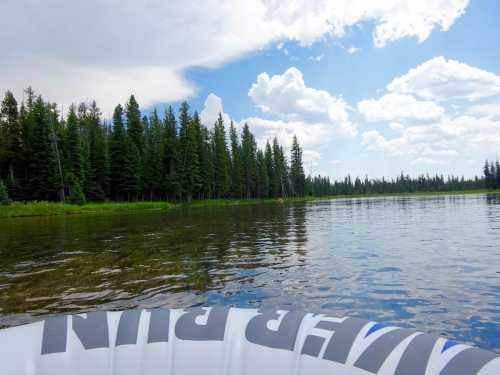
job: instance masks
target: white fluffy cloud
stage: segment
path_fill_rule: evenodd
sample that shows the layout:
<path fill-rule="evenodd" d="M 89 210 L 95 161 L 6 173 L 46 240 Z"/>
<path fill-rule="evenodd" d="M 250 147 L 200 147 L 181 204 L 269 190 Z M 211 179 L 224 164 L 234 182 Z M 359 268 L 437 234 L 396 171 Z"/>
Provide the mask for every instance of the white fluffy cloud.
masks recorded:
<path fill-rule="evenodd" d="M 144 2 L 128 0 L 47 1 L 27 0 L 5 0 L 0 2 L 2 58 L 0 62 L 0 89 L 13 89 L 18 96 L 22 89 L 29 85 L 46 94 L 47 99 L 67 105 L 69 101 L 85 100 L 90 96 L 97 98 L 105 113 L 133 91 L 142 105 L 184 98 L 195 93 L 197 87 L 183 78 L 184 71 L 191 67 L 214 67 L 241 55 L 264 48 L 270 43 L 291 40 L 305 46 L 325 37 L 342 37 L 350 27 L 367 22 L 374 25 L 373 37 L 375 45 L 380 47 L 391 41 L 406 37 L 414 37 L 423 42 L 436 27 L 446 31 L 465 11 L 469 0 L 380 0 L 376 1 L 354 0 L 296 0 L 285 2 L 279 0 L 185 1 L 181 2 L 158 0 Z"/>
<path fill-rule="evenodd" d="M 471 101 L 495 95 L 500 93 L 500 76 L 494 74 L 490 72 L 453 60 L 447 60 L 443 57 L 437 57 L 423 63 L 402 76 L 394 79 L 386 88 L 390 92 L 404 94 L 411 94 L 429 100 L 443 100 L 466 99 Z"/>
<path fill-rule="evenodd" d="M 425 121 L 437 120 L 444 114 L 444 108 L 431 101 L 421 101 L 416 99 L 410 95 L 391 93 L 387 93 L 379 99 L 370 99 L 360 101 L 357 106 L 360 113 L 364 115 L 367 121 L 392 121 L 406 119 Z"/>
<path fill-rule="evenodd" d="M 376 25 L 373 34 L 374 44 L 378 47 L 383 47 L 389 42 L 406 37 L 415 37 L 421 42 L 427 39 L 433 30 L 437 27 L 444 31 L 448 30 L 459 17 L 465 13 L 469 0 L 421 0 L 417 1 L 407 0 L 299 0 L 285 2 L 280 0 L 264 0 L 270 17 L 281 27 L 286 26 L 289 38 L 297 40 L 303 44 L 309 44 L 327 33 L 341 38 L 349 27 L 366 22 L 372 22 Z"/>
<path fill-rule="evenodd" d="M 387 87 L 387 91 L 381 98 L 364 100 L 358 103 L 358 110 L 368 122 L 387 122 L 390 128 L 397 133 L 397 137 L 389 138 L 377 130 L 365 131 L 362 135 L 362 144 L 373 150 L 378 150 L 393 156 L 406 156 L 412 158 L 412 164 L 443 164 L 461 155 L 474 155 L 480 160 L 490 153 L 496 153 L 500 147 L 500 112 L 497 99 L 493 102 L 483 102 L 495 98 L 500 92 L 500 77 L 490 72 L 453 60 L 437 57 L 423 63 L 400 77 L 396 77 Z"/>
<path fill-rule="evenodd" d="M 204 107 L 200 115 L 201 123 L 210 128 L 214 125 L 220 114 L 221 114 L 225 124 L 227 125 L 231 122 L 231 118 L 228 114 L 224 112 L 223 104 L 222 103 L 222 99 L 213 93 L 210 93 L 207 97 L 204 103 Z"/>
<path fill-rule="evenodd" d="M 349 108 L 346 102 L 341 98 L 335 97 L 328 92 L 306 86 L 302 73 L 296 67 L 291 67 L 282 74 L 270 77 L 267 73 L 258 74 L 257 81 L 252 86 L 249 92 L 250 97 L 263 113 L 272 115 L 278 118 L 281 124 L 288 123 L 297 128 L 305 127 L 304 132 L 309 134 L 308 139 L 318 135 L 318 142 L 324 141 L 323 136 L 327 133 L 345 136 L 354 136 L 357 132 L 355 125 L 350 121 L 348 112 Z"/>

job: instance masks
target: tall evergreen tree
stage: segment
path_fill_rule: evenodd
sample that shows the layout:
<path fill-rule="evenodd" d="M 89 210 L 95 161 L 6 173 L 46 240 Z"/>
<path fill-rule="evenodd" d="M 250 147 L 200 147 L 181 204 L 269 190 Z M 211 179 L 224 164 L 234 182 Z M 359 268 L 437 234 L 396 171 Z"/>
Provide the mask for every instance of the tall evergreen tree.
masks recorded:
<path fill-rule="evenodd" d="M 144 182 L 149 199 L 151 200 L 159 198 L 162 179 L 162 156 L 163 152 L 162 135 L 162 128 L 161 121 L 155 109 L 149 121 L 149 127 L 146 133 L 145 161 L 144 166 Z M 142 123 L 147 123 L 146 120 Z"/>
<path fill-rule="evenodd" d="M 168 199 L 175 199 L 179 197 L 181 188 L 177 173 L 177 167 L 179 163 L 179 151 L 178 149 L 179 145 L 177 133 L 177 126 L 175 116 L 170 105 L 165 114 L 162 147 L 163 145 L 162 166 L 162 187 Z"/>
<path fill-rule="evenodd" d="M 136 183 L 139 183 L 139 188 L 138 195 L 142 190 L 142 184 L 144 169 L 143 161 L 144 155 L 144 129 L 141 117 L 140 109 L 134 95 L 131 95 L 126 106 L 127 135 L 130 142 L 128 142 L 128 156 L 131 169 L 128 173 L 132 173 L 132 169 L 136 171 L 137 176 L 128 175 L 129 183 L 129 195 L 135 196 Z M 131 142 L 135 147 L 130 144 Z"/>
<path fill-rule="evenodd" d="M 273 189 L 275 196 L 282 197 L 286 197 L 286 182 L 287 178 L 286 167 L 286 161 L 284 157 L 283 149 L 279 144 L 276 136 L 273 140 L 273 144 L 272 148 L 273 154 L 273 158 L 274 184 Z"/>
<path fill-rule="evenodd" d="M 189 107 L 186 101 L 181 104 L 180 112 L 179 151 L 179 177 L 182 193 L 187 201 L 191 201 L 193 197 L 200 189 L 201 181 L 199 167 L 199 163 L 198 146 L 195 128 L 191 115 L 189 113 Z"/>
<path fill-rule="evenodd" d="M 142 157 L 144 146 L 144 132 L 143 125 L 141 122 L 141 115 L 139 106 L 136 100 L 134 95 L 131 95 L 126 106 L 127 133 L 131 140 L 135 145 L 139 153 Z"/>
<path fill-rule="evenodd" d="M 19 162 L 22 157 L 22 130 L 19 117 L 17 102 L 11 92 L 7 91 L 0 107 L 0 177 L 7 177 L 8 184 L 11 186 L 17 186 L 16 178 L 21 175 L 21 166 Z"/>
<path fill-rule="evenodd" d="M 49 109 L 40 96 L 39 96 L 34 103 L 32 111 L 33 119 L 33 133 L 32 156 L 30 168 L 30 188 L 32 198 L 36 200 L 53 200 L 57 199 L 59 184 L 58 169 L 51 138 L 50 120 L 50 113 Z"/>
<path fill-rule="evenodd" d="M 213 131 L 213 143 L 214 187 L 214 193 L 216 198 L 226 197 L 229 191 L 229 186 L 230 182 L 229 175 L 229 154 L 227 146 L 224 122 L 221 114 L 219 113 L 218 119 L 215 123 Z"/>
<path fill-rule="evenodd" d="M 94 201 L 105 201 L 108 182 L 108 154 L 106 148 L 106 143 L 100 117 L 101 113 L 95 101 L 93 101 L 90 106 L 88 114 L 88 166 L 87 187 L 86 191 L 88 199 Z"/>
<path fill-rule="evenodd" d="M 269 179 L 267 196 L 272 197 L 276 196 L 276 189 L 278 185 L 274 171 L 274 166 L 273 155 L 270 143 L 267 141 L 266 143 L 264 156 L 268 179 Z"/>
<path fill-rule="evenodd" d="M 244 194 L 246 198 L 251 198 L 255 195 L 257 169 L 256 166 L 256 145 L 255 140 L 253 135 L 250 131 L 248 126 L 249 125 L 245 123 L 242 134 L 241 154 L 242 166 L 243 184 L 243 188 Z"/>
<path fill-rule="evenodd" d="M 75 178 L 80 182 L 82 177 L 81 162 L 82 155 L 81 154 L 80 135 L 78 123 L 78 120 L 74 106 L 70 106 L 69 112 L 66 123 L 66 133 L 64 149 L 65 157 L 65 170 L 67 175 L 71 174 Z M 67 176 L 71 179 L 73 177 Z"/>
<path fill-rule="evenodd" d="M 205 127 L 201 123 L 198 113 L 196 111 L 193 116 L 192 127 L 193 125 L 193 130 L 196 140 L 196 151 L 198 155 L 199 173 L 199 177 L 198 186 L 199 184 L 198 197 L 201 199 L 205 199 L 211 195 L 211 185 L 210 181 L 213 177 L 210 169 L 211 159 L 210 146 L 207 132 Z"/>
<path fill-rule="evenodd" d="M 242 176 L 241 153 L 241 147 L 236 129 L 233 122 L 231 120 L 230 129 L 231 157 L 231 167 L 230 171 L 231 183 L 231 195 L 238 198 L 242 196 Z"/>
<path fill-rule="evenodd" d="M 123 110 L 120 104 L 114 109 L 113 120 L 113 129 L 110 142 L 110 191 L 111 197 L 115 200 L 122 200 L 125 198 L 126 182 L 126 173 L 124 169 L 127 162 L 127 154 L 128 150 L 127 145 L 127 138 L 123 122 Z"/>
<path fill-rule="evenodd" d="M 294 134 L 293 141 L 291 151 L 291 157 L 290 176 L 291 182 L 292 194 L 296 196 L 303 196 L 305 191 L 305 175 L 302 162 L 302 150 L 299 144 L 296 136 Z"/>

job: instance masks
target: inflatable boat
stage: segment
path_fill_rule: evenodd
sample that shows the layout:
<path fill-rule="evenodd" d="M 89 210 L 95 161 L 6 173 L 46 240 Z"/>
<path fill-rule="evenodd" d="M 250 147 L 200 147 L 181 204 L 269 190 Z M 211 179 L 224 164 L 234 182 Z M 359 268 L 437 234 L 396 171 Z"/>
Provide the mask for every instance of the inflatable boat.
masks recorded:
<path fill-rule="evenodd" d="M 199 308 L 178 310 L 160 309 L 115 312 L 94 312 L 69 316 L 57 316 L 22 326 L 0 330 L 0 375 L 7 375 L 168 375 L 288 375 L 350 374 L 445 375 L 500 375 L 500 355 L 431 335 L 349 317 L 341 318 L 297 311 L 240 309 L 225 307 Z"/>

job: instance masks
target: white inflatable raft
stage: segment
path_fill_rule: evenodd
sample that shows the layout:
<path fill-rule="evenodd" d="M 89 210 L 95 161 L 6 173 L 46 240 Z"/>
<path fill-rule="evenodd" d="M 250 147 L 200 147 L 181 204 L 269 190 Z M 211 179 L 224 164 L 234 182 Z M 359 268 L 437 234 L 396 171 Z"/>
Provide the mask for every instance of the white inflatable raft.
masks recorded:
<path fill-rule="evenodd" d="M 294 311 L 267 311 L 221 307 L 178 310 L 160 309 L 117 312 L 95 312 L 70 316 L 59 316 L 27 325 L 0 330 L 0 375 L 7 375 L 174 375 L 288 375 L 350 374 L 445 375 L 500 375 L 500 355 L 423 333 L 383 325 L 354 318 L 339 318 Z"/>

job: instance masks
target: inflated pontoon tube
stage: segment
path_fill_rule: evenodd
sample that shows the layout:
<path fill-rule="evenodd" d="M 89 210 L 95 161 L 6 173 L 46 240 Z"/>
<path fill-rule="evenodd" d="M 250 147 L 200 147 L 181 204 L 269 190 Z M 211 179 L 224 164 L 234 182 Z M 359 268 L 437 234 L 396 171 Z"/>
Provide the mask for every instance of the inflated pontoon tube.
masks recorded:
<path fill-rule="evenodd" d="M 159 309 L 116 312 L 95 312 L 70 316 L 58 316 L 27 325 L 0 330 L 0 375 L 7 375 L 161 375 L 291 375 L 352 374 L 443 375 L 500 374 L 500 355 L 439 337 L 353 318 L 341 318 L 295 311 L 241 309 L 224 307 L 180 309 L 179 310 Z"/>

